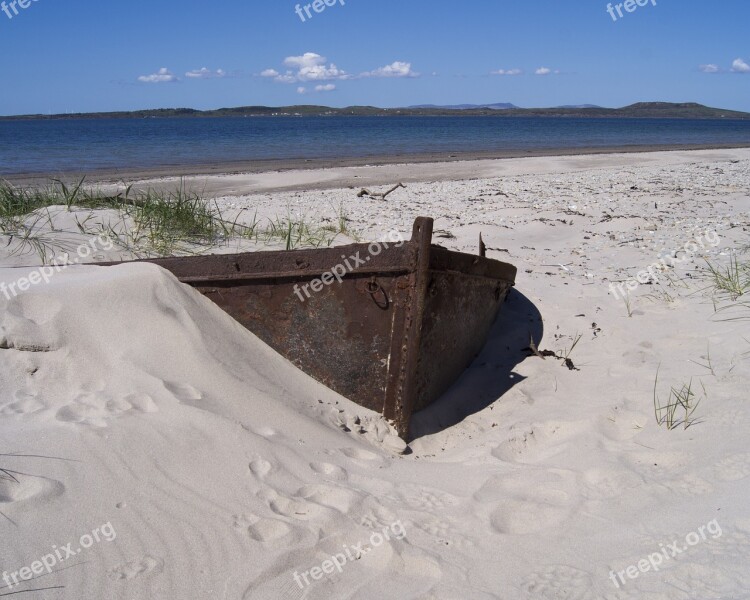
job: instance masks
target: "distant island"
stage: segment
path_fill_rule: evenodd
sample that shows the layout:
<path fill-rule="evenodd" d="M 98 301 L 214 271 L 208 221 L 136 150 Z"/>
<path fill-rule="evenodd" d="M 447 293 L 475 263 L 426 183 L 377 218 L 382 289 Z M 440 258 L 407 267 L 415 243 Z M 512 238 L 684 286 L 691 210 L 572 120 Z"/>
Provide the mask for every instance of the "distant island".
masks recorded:
<path fill-rule="evenodd" d="M 195 118 L 218 117 L 288 117 L 311 116 L 440 116 L 491 116 L 500 118 L 517 117 L 584 118 L 641 118 L 708 119 L 750 119 L 750 113 L 709 107 L 696 103 L 642 102 L 619 108 L 607 108 L 591 105 L 566 106 L 547 108 L 521 108 L 508 103 L 477 105 L 468 104 L 444 106 L 422 105 L 399 108 L 381 108 L 369 106 L 353 106 L 341 108 L 313 105 L 299 105 L 278 107 L 258 106 L 249 106 L 200 111 L 188 108 L 154 109 L 124 112 L 79 113 L 46 115 L 37 114 L 0 117 L 0 121 L 19 120 L 101 119 L 124 118 Z"/>

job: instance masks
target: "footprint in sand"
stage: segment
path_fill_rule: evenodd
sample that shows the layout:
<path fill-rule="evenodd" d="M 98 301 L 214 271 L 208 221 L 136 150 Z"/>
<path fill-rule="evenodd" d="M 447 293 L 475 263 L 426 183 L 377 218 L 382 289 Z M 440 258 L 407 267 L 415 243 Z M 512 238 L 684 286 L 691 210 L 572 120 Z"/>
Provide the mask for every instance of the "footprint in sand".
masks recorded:
<path fill-rule="evenodd" d="M 111 414 L 115 415 L 123 413 L 128 411 L 133 408 L 132 404 L 124 398 L 118 398 L 114 399 L 108 400 L 105 406 L 107 411 Z"/>
<path fill-rule="evenodd" d="M 340 452 L 349 458 L 356 460 L 372 462 L 379 462 L 383 459 L 378 455 L 372 452 L 365 450 L 357 448 L 343 448 Z"/>
<path fill-rule="evenodd" d="M 298 526 L 280 519 L 262 517 L 252 514 L 234 515 L 234 527 L 253 542 L 261 543 L 270 549 L 286 549 L 295 548 L 301 545 L 314 545 L 318 539 L 318 532 L 303 526 Z"/>
<path fill-rule="evenodd" d="M 260 457 L 255 457 L 249 464 L 249 468 L 252 473 L 259 479 L 263 479 L 272 471 L 273 467 L 271 463 Z"/>
<path fill-rule="evenodd" d="M 284 522 L 277 520 L 262 519 L 257 522 L 248 526 L 248 535 L 254 540 L 262 542 L 270 542 L 278 540 L 285 537 L 291 533 L 291 528 Z"/>
<path fill-rule="evenodd" d="M 324 507 L 331 508 L 344 514 L 348 514 L 352 506 L 361 502 L 362 498 L 359 493 L 346 489 L 320 484 L 312 484 L 301 487 L 297 492 L 297 496 L 306 500 Z"/>
<path fill-rule="evenodd" d="M 267 504 L 274 513 L 280 516 L 302 521 L 307 521 L 319 519 L 326 516 L 327 509 L 320 505 L 309 502 L 301 498 L 290 498 L 282 495 L 272 489 L 267 489 L 258 494 Z"/>
<path fill-rule="evenodd" d="M 170 392 L 181 402 L 189 404 L 199 401 L 203 399 L 203 394 L 191 385 L 177 382 L 164 381 L 163 384 L 168 391 Z"/>
<path fill-rule="evenodd" d="M 133 394 L 120 398 L 112 398 L 99 391 L 80 394 L 73 402 L 62 407 L 57 411 L 56 417 L 59 421 L 90 426 L 98 428 L 104 428 L 108 426 L 108 420 L 128 413 L 135 409 L 144 412 L 154 412 L 158 410 L 149 396 L 144 394 Z"/>
<path fill-rule="evenodd" d="M 493 508 L 489 518 L 491 526 L 501 534 L 528 534 L 553 527 L 569 518 L 581 500 L 575 473 L 559 469 L 553 470 L 539 470 L 535 472 L 511 473 L 501 476 L 490 478 L 473 496 L 479 502 L 492 504 Z"/>
<path fill-rule="evenodd" d="M 324 476 L 325 479 L 336 481 L 346 481 L 348 478 L 348 474 L 346 470 L 338 466 L 331 463 L 321 462 L 312 462 L 309 466 L 317 474 Z"/>
<path fill-rule="evenodd" d="M 495 502 L 511 497 L 524 498 L 528 495 L 532 495 L 535 499 L 554 504 L 567 505 L 579 497 L 579 487 L 576 473 L 562 469 L 537 469 L 511 472 L 489 478 L 485 483 L 474 495 L 474 499 L 480 502 Z"/>
<path fill-rule="evenodd" d="M 8 504 L 25 501 L 35 498 L 48 498 L 60 496 L 64 493 L 65 487 L 62 483 L 51 479 L 36 476 L 12 474 L 13 478 L 10 475 L 6 477 L 5 473 L 0 473 L 0 504 Z"/>
<path fill-rule="evenodd" d="M 250 538 L 259 542 L 272 542 L 283 538 L 287 536 L 292 532 L 292 528 L 287 524 L 280 520 L 274 519 L 265 519 L 252 514 L 250 515 L 235 515 L 234 527 L 239 530 L 245 531 Z"/>
<path fill-rule="evenodd" d="M 436 489 L 410 484 L 398 485 L 399 498 L 390 497 L 390 499 L 397 501 L 401 500 L 414 509 L 427 510 L 443 509 L 456 506 L 460 504 L 460 500 L 456 497 L 448 493 Z"/>
<path fill-rule="evenodd" d="M 569 508 L 535 501 L 530 499 L 524 500 L 508 499 L 500 502 L 490 516 L 490 523 L 494 530 L 502 534 L 511 534 L 524 535 L 534 533 L 557 526 L 570 516 L 571 512 Z"/>
<path fill-rule="evenodd" d="M 110 578 L 118 580 L 131 580 L 138 577 L 160 574 L 164 568 L 164 560 L 147 555 L 141 559 L 128 562 L 111 569 L 108 573 Z"/>
<path fill-rule="evenodd" d="M 666 452 L 653 450 L 646 452 L 640 451 L 627 453 L 622 457 L 636 473 L 646 471 L 650 476 L 662 475 L 666 477 L 672 476 L 686 467 L 689 467 L 696 462 L 695 457 L 689 452 Z"/>
<path fill-rule="evenodd" d="M 727 482 L 732 482 L 741 480 L 750 476 L 750 454 L 746 453 L 740 453 L 728 457 L 717 463 L 714 467 L 714 473 L 717 479 Z"/>
<path fill-rule="evenodd" d="M 7 415 L 15 415 L 30 414 L 41 411 L 47 407 L 41 402 L 37 396 L 25 392 L 17 391 L 14 395 L 16 400 L 0 408 L 0 414 Z"/>
<path fill-rule="evenodd" d="M 624 494 L 629 494 L 631 490 L 635 489 L 644 485 L 643 478 L 631 471 L 620 470 L 615 467 L 603 469 L 595 468 L 584 471 L 583 476 L 584 485 L 581 490 L 582 495 L 586 498 L 592 500 L 599 500 L 616 498 Z"/>
<path fill-rule="evenodd" d="M 148 394 L 142 393 L 135 393 L 125 396 L 124 400 L 130 404 L 134 409 L 144 413 L 154 413 L 159 411 L 158 407 L 152 398 Z"/>
<path fill-rule="evenodd" d="M 491 453 L 494 457 L 506 462 L 529 464 L 555 456 L 568 448 L 573 437 L 590 429 L 589 421 L 549 421 L 517 426 L 512 431 L 509 439 L 499 444 Z"/>
<path fill-rule="evenodd" d="M 445 547 L 453 549 L 459 549 L 466 552 L 475 551 L 476 543 L 468 538 L 458 533 L 457 520 L 449 517 L 439 518 L 433 515 L 422 513 L 424 514 L 412 517 L 409 524 L 404 526 L 409 529 L 416 527 L 430 536 L 434 538 L 433 543 L 440 547 Z"/>
<path fill-rule="evenodd" d="M 379 498 L 385 496 L 375 496 L 369 495 L 362 501 L 361 516 L 356 519 L 354 513 L 350 516 L 362 525 L 371 529 L 381 529 L 398 521 L 401 517 L 397 512 L 381 504 Z"/>
<path fill-rule="evenodd" d="M 104 413 L 100 408 L 84 404 L 70 404 L 59 409 L 56 415 L 58 421 L 89 426 L 97 428 L 107 428 L 107 422 L 104 417 Z"/>
<path fill-rule="evenodd" d="M 591 574 L 575 568 L 563 565 L 554 565 L 529 575 L 521 586 L 522 598 L 529 600 L 603 600 L 608 597 L 596 592 Z M 613 593 L 610 598 L 624 597 Z"/>

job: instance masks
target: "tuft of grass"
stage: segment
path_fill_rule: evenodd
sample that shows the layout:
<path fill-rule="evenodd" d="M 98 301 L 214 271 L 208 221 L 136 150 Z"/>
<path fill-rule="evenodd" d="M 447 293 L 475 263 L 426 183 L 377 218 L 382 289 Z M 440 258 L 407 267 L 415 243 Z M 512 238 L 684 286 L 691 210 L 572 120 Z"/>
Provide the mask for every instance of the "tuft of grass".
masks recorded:
<path fill-rule="evenodd" d="M 234 228 L 223 220 L 217 207 L 195 193 L 187 191 L 182 183 L 177 190 L 164 193 L 149 190 L 133 198 L 126 197 L 122 204 L 125 214 L 133 220 L 133 226 L 130 236 L 135 244 L 159 255 L 167 255 L 179 250 L 184 250 L 186 245 L 212 245 Z"/>
<path fill-rule="evenodd" d="M 698 398 L 693 388 L 693 379 L 686 384 L 682 384 L 679 388 L 672 386 L 666 404 L 662 404 L 657 392 L 659 369 L 657 369 L 654 386 L 653 398 L 655 418 L 659 426 L 665 425 L 668 430 L 672 430 L 682 426 L 686 430 L 693 425 L 701 422 L 694 417 L 695 412 L 702 400 L 708 397 L 705 388 L 701 383 L 703 391 L 703 398 Z"/>
<path fill-rule="evenodd" d="M 573 342 L 569 349 L 567 348 L 560 352 L 560 356 L 564 361 L 568 361 L 572 353 L 579 342 L 582 338 L 583 334 L 575 334 L 577 335 L 573 338 Z"/>
<path fill-rule="evenodd" d="M 286 218 L 276 217 L 275 221 L 269 218 L 269 225 L 267 229 L 259 232 L 257 237 L 263 239 L 268 243 L 275 241 L 282 241 L 287 251 L 301 247 L 313 247 L 330 246 L 338 234 L 323 227 L 311 225 L 303 215 L 294 219 L 290 214 Z"/>
<path fill-rule="evenodd" d="M 629 294 L 627 292 L 623 298 L 623 301 L 625 305 L 628 317 L 632 318 L 633 313 L 632 308 L 631 298 Z"/>
<path fill-rule="evenodd" d="M 12 253 L 22 255 L 31 252 L 37 254 L 44 263 L 58 251 L 66 248 L 66 244 L 60 242 L 60 238 L 49 235 L 55 231 L 48 207 L 61 205 L 70 210 L 75 206 L 94 209 L 116 206 L 119 199 L 103 196 L 83 189 L 84 178 L 70 188 L 60 180 L 53 180 L 51 185 L 34 188 L 25 188 L 17 187 L 5 180 L 0 180 L 0 235 L 8 238 L 7 246 L 13 243 L 17 244 Z"/>
<path fill-rule="evenodd" d="M 693 360 L 689 361 L 708 370 L 711 374 L 711 375 L 715 376 L 715 373 L 710 354 L 710 342 L 707 346 L 707 352 L 705 358 L 706 362 L 704 363 L 698 362 Z"/>
<path fill-rule="evenodd" d="M 733 302 L 750 290 L 750 266 L 746 263 L 741 263 L 736 256 L 731 256 L 729 265 L 724 267 L 718 266 L 706 261 L 710 278 L 712 282 L 712 287 L 720 294 L 728 295 Z"/>

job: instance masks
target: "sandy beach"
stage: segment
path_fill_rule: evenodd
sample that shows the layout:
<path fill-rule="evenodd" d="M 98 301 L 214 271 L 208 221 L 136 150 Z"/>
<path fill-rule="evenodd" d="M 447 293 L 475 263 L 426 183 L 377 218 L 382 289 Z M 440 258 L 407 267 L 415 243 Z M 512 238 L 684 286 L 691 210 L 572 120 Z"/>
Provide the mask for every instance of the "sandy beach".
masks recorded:
<path fill-rule="evenodd" d="M 343 398 L 299 371 L 209 301 L 156 266 L 141 263 L 108 267 L 77 263 L 22 291 L 16 284 L 39 269 L 39 253 L 18 251 L 18 239 L 0 250 L 0 282 L 20 293 L 0 292 L 0 529 L 3 538 L 0 595 L 40 588 L 33 598 L 163 599 L 345 599 L 700 600 L 750 598 L 750 534 L 747 382 L 750 378 L 750 310 L 746 299 L 716 290 L 708 265 L 724 269 L 747 262 L 750 221 L 750 148 L 712 149 L 386 164 L 189 175 L 182 182 L 214 201 L 229 220 L 265 223 L 286 216 L 321 224 L 346 223 L 335 244 L 375 240 L 395 229 L 408 238 L 416 216 L 434 217 L 437 244 L 476 255 L 480 232 L 490 257 L 516 265 L 519 276 L 480 356 L 441 400 L 414 416 L 409 444 L 404 448 L 382 417 Z M 79 263 L 133 258 L 126 248 L 95 242 L 76 225 L 115 221 L 115 212 L 72 207 L 53 210 L 45 220 L 49 242 L 92 249 Z M 178 175 L 140 173 L 126 180 L 137 189 L 175 188 Z M 687 390 L 693 413 L 678 409 L 672 430 L 664 420 L 670 402 Z M 532 338 L 536 347 L 568 357 L 576 369 L 526 351 Z M 362 188 L 380 194 L 399 182 L 406 184 L 384 199 L 357 196 Z M 96 185 L 111 192 L 124 188 L 111 173 Z M 206 251 L 263 250 L 232 242 Z"/>

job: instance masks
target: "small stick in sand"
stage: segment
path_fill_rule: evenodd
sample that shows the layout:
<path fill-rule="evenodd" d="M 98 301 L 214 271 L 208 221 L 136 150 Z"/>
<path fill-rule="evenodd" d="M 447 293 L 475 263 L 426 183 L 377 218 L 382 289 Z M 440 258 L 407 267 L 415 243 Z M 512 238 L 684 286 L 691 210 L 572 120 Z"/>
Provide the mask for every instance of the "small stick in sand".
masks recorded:
<path fill-rule="evenodd" d="M 385 200 L 387 196 L 397 189 L 400 188 L 405 188 L 407 187 L 400 182 L 385 193 L 372 193 L 366 189 L 363 188 L 357 195 L 360 198 L 367 196 L 373 198 L 380 198 Z"/>
<path fill-rule="evenodd" d="M 521 350 L 528 351 L 544 360 L 546 356 L 552 356 L 556 357 L 556 354 L 554 352 L 547 350 L 539 351 L 533 339 L 533 337 L 530 332 L 530 339 L 528 347 Z"/>

